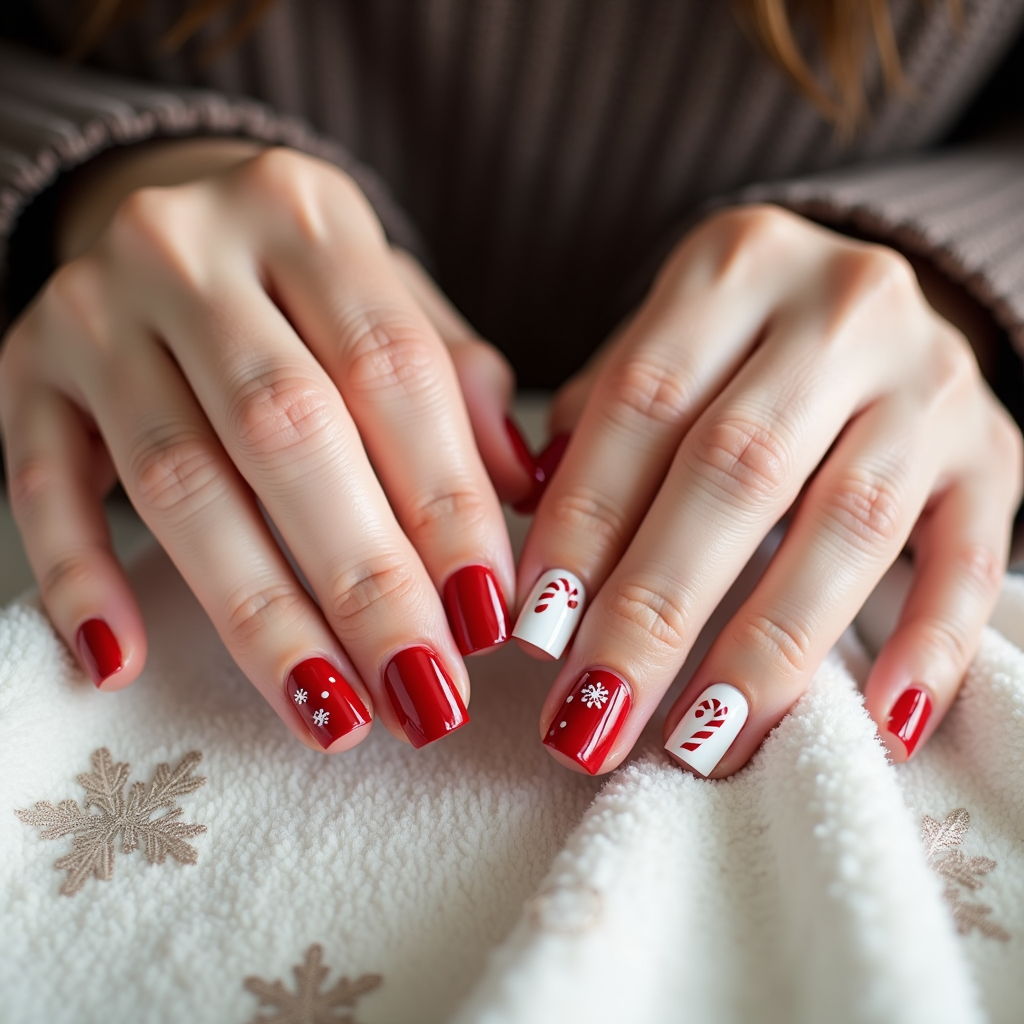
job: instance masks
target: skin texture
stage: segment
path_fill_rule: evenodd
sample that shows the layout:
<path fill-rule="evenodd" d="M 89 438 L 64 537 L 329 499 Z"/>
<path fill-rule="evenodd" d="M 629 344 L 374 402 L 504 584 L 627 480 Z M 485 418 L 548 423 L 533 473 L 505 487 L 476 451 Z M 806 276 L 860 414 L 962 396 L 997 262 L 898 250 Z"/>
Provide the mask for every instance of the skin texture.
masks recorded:
<path fill-rule="evenodd" d="M 418 301 L 427 280 L 411 258 L 391 251 L 368 204 L 353 183 L 334 167 L 290 151 L 198 139 L 117 153 L 73 184 L 57 242 L 63 264 L 10 332 L 0 358 L 0 407 L 13 506 L 48 612 L 73 651 L 80 624 L 95 617 L 108 622 L 122 649 L 124 668 L 102 686 L 119 689 L 136 679 L 145 661 L 145 636 L 137 603 L 111 551 L 100 501 L 116 476 L 196 594 L 240 667 L 302 742 L 315 745 L 287 698 L 284 683 L 295 664 L 319 655 L 338 667 L 363 701 L 399 739 L 407 739 L 383 690 L 383 670 L 397 651 L 416 644 L 432 648 L 468 704 L 469 681 L 438 594 L 450 574 L 471 563 L 488 566 L 509 598 L 514 592 L 514 565 L 493 476 L 508 501 L 522 497 L 531 484 L 507 437 L 502 416 L 514 383 L 503 358 L 477 340 L 439 295 L 428 294 L 429 311 Z M 462 394 L 488 388 L 483 432 L 493 426 L 490 473 L 485 469 Z M 272 518 L 317 596 L 313 602 L 271 536 L 259 506 Z M 366 736 L 367 724 L 330 747 L 345 750 Z"/>
<path fill-rule="evenodd" d="M 666 723 L 666 736 L 708 682 L 728 681 L 747 695 L 751 717 L 714 776 L 735 772 L 802 692 L 818 664 L 905 544 L 914 550 L 918 581 L 869 681 L 865 699 L 884 736 L 889 709 L 910 682 L 926 688 L 935 703 L 929 734 L 950 705 L 996 596 L 1020 489 L 1021 435 L 987 389 L 967 339 L 923 294 L 911 266 L 890 250 L 834 234 L 771 206 L 735 209 L 713 216 L 680 242 L 640 309 L 556 398 L 551 425 L 573 437 L 537 511 L 516 578 L 499 502 L 523 499 L 532 485 L 503 424 L 515 382 L 502 356 L 475 335 L 412 257 L 391 249 L 364 197 L 338 169 L 299 154 L 224 140 L 163 142 L 113 154 L 85 168 L 69 192 L 57 240 L 62 266 L 10 332 L 0 355 L 0 411 L 14 511 L 48 611 L 73 651 L 79 625 L 95 617 L 111 624 L 125 663 L 104 689 L 130 685 L 146 660 L 139 608 L 110 549 L 100 501 L 116 477 L 188 581 L 237 662 L 299 739 L 318 750 L 287 700 L 284 680 L 300 660 L 320 656 L 339 666 L 367 707 L 404 741 L 381 679 L 394 652 L 421 643 L 434 649 L 466 702 L 469 682 L 438 594 L 451 572 L 474 563 L 491 567 L 512 610 L 548 567 L 565 567 L 584 580 L 590 604 L 541 715 L 541 733 L 583 669 L 602 665 L 630 681 L 634 700 L 601 772 L 620 764 L 659 702 L 708 617 L 773 524 L 788 514 L 790 531 L 766 574 L 723 631 Z M 269 533 L 259 505 L 271 516 L 319 600 L 312 602 Z M 334 743 L 332 753 L 361 741 L 367 725 Z"/>
<path fill-rule="evenodd" d="M 633 708 L 601 770 L 619 765 L 668 688 L 707 619 L 774 523 L 788 515 L 789 532 L 760 582 L 721 632 L 665 723 L 666 738 L 698 695 L 714 681 L 737 686 L 750 704 L 750 718 L 711 777 L 723 777 L 739 769 L 806 687 L 815 670 L 883 574 L 909 542 L 917 576 L 897 629 L 877 660 L 866 688 L 866 702 L 895 761 L 906 760 L 906 749 L 886 728 L 892 705 L 911 684 L 927 690 L 935 707 L 923 738 L 932 733 L 954 697 L 998 593 L 1021 486 L 1021 439 L 1017 428 L 986 387 L 968 340 L 927 302 L 909 263 L 889 249 L 840 236 L 773 207 L 744 207 L 712 216 L 680 243 L 640 309 L 585 374 L 564 389 L 552 414 L 553 429 L 573 429 L 573 439 L 538 509 L 518 570 L 521 596 L 547 567 L 564 566 L 582 579 L 592 600 L 540 717 L 541 736 L 580 673 L 595 665 L 613 670 L 633 685 Z"/>

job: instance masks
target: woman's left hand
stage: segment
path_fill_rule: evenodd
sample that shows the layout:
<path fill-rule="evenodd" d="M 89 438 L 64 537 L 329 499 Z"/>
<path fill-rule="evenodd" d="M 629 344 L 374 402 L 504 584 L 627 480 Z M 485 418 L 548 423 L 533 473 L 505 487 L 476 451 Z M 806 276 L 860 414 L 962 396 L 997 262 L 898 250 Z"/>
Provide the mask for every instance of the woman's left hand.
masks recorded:
<path fill-rule="evenodd" d="M 541 735 L 556 758 L 579 771 L 607 772 L 623 761 L 679 670 L 705 622 L 773 526 L 789 513 L 789 527 L 765 574 L 717 638 L 664 724 L 669 753 L 699 775 L 720 778 L 739 770 L 806 688 L 817 667 L 908 541 L 914 555 L 915 579 L 896 629 L 880 653 L 866 686 L 866 703 L 895 762 L 906 760 L 937 726 L 954 698 L 998 594 L 1021 488 L 1022 444 L 1018 428 L 987 388 L 967 339 L 929 305 L 908 262 L 890 249 L 840 236 L 778 208 L 736 207 L 707 219 L 675 248 L 643 305 L 593 365 L 565 387 L 555 402 L 553 425 L 573 432 L 563 459 L 539 506 L 519 567 L 520 602 L 540 586 L 526 606 L 515 634 L 553 655 L 588 600 L 575 640 L 542 711 Z"/>

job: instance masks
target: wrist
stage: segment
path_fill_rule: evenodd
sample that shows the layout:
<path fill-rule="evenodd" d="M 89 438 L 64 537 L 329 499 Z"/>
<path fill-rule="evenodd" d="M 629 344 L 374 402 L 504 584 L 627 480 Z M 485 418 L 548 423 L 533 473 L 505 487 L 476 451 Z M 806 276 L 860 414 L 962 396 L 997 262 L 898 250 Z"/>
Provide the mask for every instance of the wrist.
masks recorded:
<path fill-rule="evenodd" d="M 170 186 L 182 184 L 225 170 L 255 156 L 265 148 L 263 144 L 245 139 L 201 138 L 163 139 L 108 151 L 72 173 L 63 190 L 54 227 L 54 252 L 58 263 L 63 263 L 82 254 L 100 237 L 120 203 L 133 191 L 150 186 Z"/>

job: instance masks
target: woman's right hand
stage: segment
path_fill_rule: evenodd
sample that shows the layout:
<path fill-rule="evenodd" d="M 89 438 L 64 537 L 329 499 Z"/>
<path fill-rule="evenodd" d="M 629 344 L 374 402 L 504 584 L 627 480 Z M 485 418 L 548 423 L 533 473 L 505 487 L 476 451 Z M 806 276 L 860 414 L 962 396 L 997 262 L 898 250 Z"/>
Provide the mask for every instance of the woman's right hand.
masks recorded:
<path fill-rule="evenodd" d="M 329 164 L 286 150 L 274 148 L 182 185 L 131 190 L 92 245 L 60 267 L 9 333 L 0 356 L 0 421 L 5 441 L 11 501 L 47 612 L 102 689 L 118 689 L 138 678 L 147 644 L 138 604 L 111 548 L 101 501 L 116 476 L 205 609 L 235 660 L 297 737 L 314 749 L 345 750 L 364 738 L 376 713 L 393 734 L 420 747 L 464 723 L 470 688 L 461 653 L 499 642 L 509 633 L 502 595 L 515 594 L 514 562 L 491 472 L 505 498 L 521 496 L 530 483 L 503 428 L 503 409 L 513 382 L 502 360 L 431 299 L 424 274 L 394 256 L 369 205 L 350 178 Z M 267 528 L 262 503 L 316 596 L 308 594 Z M 469 377 L 478 410 L 470 421 L 452 354 Z"/>

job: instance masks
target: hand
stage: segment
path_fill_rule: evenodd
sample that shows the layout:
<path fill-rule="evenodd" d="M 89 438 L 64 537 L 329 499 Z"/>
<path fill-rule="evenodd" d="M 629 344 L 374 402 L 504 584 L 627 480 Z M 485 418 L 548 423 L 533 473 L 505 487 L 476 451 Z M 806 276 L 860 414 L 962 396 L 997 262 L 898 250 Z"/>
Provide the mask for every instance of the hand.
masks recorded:
<path fill-rule="evenodd" d="M 368 204 L 350 179 L 328 164 L 283 149 L 213 156 L 202 142 L 191 172 L 168 170 L 182 150 L 144 152 L 112 168 L 69 216 L 62 242 L 65 261 L 7 337 L 0 359 L 0 412 L 14 512 L 48 612 L 62 635 L 104 689 L 118 689 L 138 678 L 147 646 L 139 607 L 111 550 L 100 500 L 116 477 L 199 599 L 237 663 L 294 733 L 314 749 L 345 750 L 365 737 L 375 712 L 394 735 L 420 746 L 466 722 L 469 682 L 460 654 L 502 640 L 501 595 L 512 593 L 514 569 L 504 518 L 487 467 L 509 499 L 531 488 L 502 422 L 513 379 L 501 356 L 474 338 L 410 258 L 392 253 Z M 310 598 L 271 535 L 260 505 L 280 532 L 317 599 Z M 123 187 L 146 177 L 152 162 L 186 181 L 159 188 Z M 460 365 L 476 413 L 471 425 L 452 358 Z M 489 458 L 486 469 L 474 439 L 474 427 Z"/>
<path fill-rule="evenodd" d="M 702 626 L 773 525 L 789 514 L 788 531 L 762 578 L 717 638 L 664 723 L 668 751 L 700 776 L 724 777 L 740 768 L 805 689 L 815 670 L 886 570 L 909 542 L 916 576 L 896 630 L 880 653 L 866 686 L 866 703 L 894 760 L 903 761 L 932 733 L 954 698 L 999 590 L 1021 485 L 1022 443 L 1016 426 L 985 385 L 968 341 L 928 304 L 907 261 L 889 249 L 840 236 L 773 207 L 726 210 L 703 223 L 677 246 L 643 305 L 597 362 L 557 396 L 553 428 L 574 431 L 565 456 L 538 508 L 519 567 L 519 596 L 550 582 L 546 597 L 527 601 L 514 634 L 557 656 L 549 640 L 564 608 L 561 578 L 590 603 L 541 715 L 541 735 L 556 758 L 579 771 L 607 772 L 623 760 L 675 677 Z"/>

